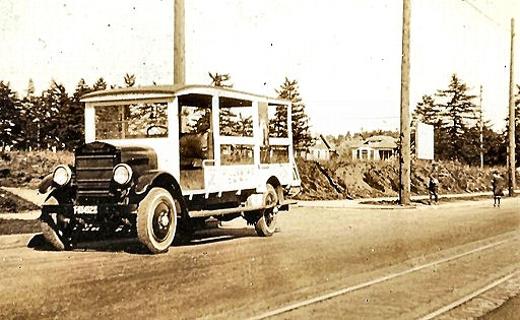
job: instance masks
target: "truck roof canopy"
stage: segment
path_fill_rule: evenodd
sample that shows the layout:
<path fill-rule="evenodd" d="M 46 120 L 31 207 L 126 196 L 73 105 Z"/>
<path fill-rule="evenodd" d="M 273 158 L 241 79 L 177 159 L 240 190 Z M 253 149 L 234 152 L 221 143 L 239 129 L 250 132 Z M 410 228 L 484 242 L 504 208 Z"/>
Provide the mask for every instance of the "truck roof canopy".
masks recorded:
<path fill-rule="evenodd" d="M 217 95 L 240 99 L 261 100 L 266 100 L 270 103 L 277 104 L 289 104 L 290 101 L 277 98 L 260 95 L 223 87 L 218 87 L 206 85 L 156 85 L 152 86 L 145 86 L 120 88 L 90 92 L 81 97 L 81 102 L 100 102 L 120 100 L 128 100 L 152 98 L 164 98 L 173 97 L 177 95 L 190 94 Z"/>

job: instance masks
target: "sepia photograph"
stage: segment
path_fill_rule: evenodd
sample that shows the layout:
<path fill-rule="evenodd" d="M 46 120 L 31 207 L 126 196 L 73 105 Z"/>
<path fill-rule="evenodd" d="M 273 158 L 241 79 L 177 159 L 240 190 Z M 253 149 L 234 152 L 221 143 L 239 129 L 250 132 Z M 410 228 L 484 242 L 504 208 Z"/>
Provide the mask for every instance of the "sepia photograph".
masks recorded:
<path fill-rule="evenodd" d="M 1 0 L 0 11 L 0 319 L 443 319 L 520 320 L 520 55 L 520 2 L 513 0 L 171 0 Z"/>

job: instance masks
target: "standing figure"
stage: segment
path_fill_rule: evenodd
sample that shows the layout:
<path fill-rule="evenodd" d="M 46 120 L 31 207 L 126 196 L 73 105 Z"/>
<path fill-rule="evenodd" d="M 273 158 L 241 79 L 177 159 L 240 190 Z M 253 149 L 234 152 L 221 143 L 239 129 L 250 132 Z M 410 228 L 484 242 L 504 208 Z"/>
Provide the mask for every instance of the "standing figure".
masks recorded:
<path fill-rule="evenodd" d="M 500 207 L 501 197 L 504 195 L 502 185 L 502 178 L 499 173 L 498 170 L 495 170 L 492 175 L 492 182 L 491 180 L 492 186 L 494 203 L 494 207 Z"/>
<path fill-rule="evenodd" d="M 433 199 L 437 205 L 438 201 L 438 185 L 439 183 L 437 179 L 431 173 L 428 185 L 429 197 L 429 201 L 431 205 Z"/>

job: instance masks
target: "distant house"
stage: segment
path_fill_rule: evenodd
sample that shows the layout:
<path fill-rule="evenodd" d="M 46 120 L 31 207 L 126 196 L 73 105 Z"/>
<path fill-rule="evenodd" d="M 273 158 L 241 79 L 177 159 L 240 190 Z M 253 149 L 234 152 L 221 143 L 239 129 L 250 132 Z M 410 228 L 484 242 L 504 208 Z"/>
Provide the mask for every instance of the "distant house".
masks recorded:
<path fill-rule="evenodd" d="M 372 136 L 361 142 L 352 146 L 352 158 L 360 160 L 385 160 L 390 158 L 396 155 L 397 151 L 397 139 L 389 136 L 376 135 L 378 136 Z"/>
<path fill-rule="evenodd" d="M 337 156 L 337 152 L 335 148 L 328 142 L 324 136 L 320 134 L 315 140 L 315 144 L 311 147 L 306 150 L 296 150 L 296 156 L 305 160 L 325 161 L 329 160 L 334 157 Z"/>

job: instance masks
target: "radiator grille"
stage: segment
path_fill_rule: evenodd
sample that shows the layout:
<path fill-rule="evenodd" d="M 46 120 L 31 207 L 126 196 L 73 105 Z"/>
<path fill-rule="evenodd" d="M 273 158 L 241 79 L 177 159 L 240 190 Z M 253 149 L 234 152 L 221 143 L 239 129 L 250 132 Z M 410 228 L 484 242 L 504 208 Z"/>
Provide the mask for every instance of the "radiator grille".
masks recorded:
<path fill-rule="evenodd" d="M 111 182 L 113 173 L 113 169 L 117 162 L 117 156 L 114 154 L 93 154 L 91 155 L 76 155 L 76 180 L 78 201 L 81 203 L 103 203 L 110 199 L 113 195 L 110 189 Z"/>

